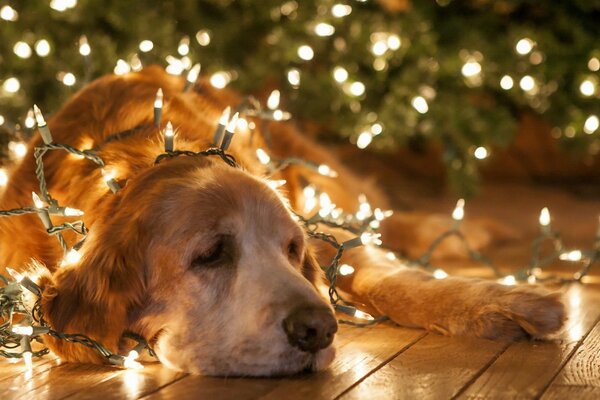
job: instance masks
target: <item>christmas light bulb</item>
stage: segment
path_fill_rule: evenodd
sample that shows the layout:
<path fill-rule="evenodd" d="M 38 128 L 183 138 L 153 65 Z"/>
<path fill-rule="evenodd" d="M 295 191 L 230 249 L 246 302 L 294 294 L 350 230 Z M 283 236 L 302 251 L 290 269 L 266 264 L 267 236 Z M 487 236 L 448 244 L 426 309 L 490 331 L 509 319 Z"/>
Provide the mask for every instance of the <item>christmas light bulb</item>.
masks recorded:
<path fill-rule="evenodd" d="M 138 48 L 139 46 L 139 50 L 145 53 L 150 51 L 153 49 L 154 45 L 154 44 L 151 40 L 145 39 L 140 42 Z"/>
<path fill-rule="evenodd" d="M 336 18 L 340 18 L 344 17 L 348 15 L 352 12 L 352 8 L 350 5 L 342 4 L 336 4 L 332 6 L 331 11 L 332 15 Z"/>
<path fill-rule="evenodd" d="M 14 334 L 16 334 L 24 336 L 31 336 L 33 333 L 33 327 L 31 326 L 16 325 L 11 328 L 11 329 Z"/>
<path fill-rule="evenodd" d="M 531 52 L 535 43 L 531 39 L 527 38 L 522 38 L 516 43 L 515 48 L 516 52 L 521 55 L 525 55 Z"/>
<path fill-rule="evenodd" d="M 9 77 L 9 78 L 5 80 L 2 86 L 4 90 L 8 93 L 12 94 L 17 92 L 20 88 L 20 82 L 17 78 L 13 77 Z"/>
<path fill-rule="evenodd" d="M 343 276 L 347 276 L 352 274 L 356 271 L 355 270 L 353 266 L 347 264 L 343 264 L 339 266 L 338 270 L 339 274 Z"/>
<path fill-rule="evenodd" d="M 331 169 L 328 165 L 324 164 L 320 164 L 317 170 L 320 175 L 332 177 L 334 178 L 338 176 L 338 174 L 335 170 Z"/>
<path fill-rule="evenodd" d="M 161 108 L 163 107 L 163 103 L 164 97 L 162 88 L 159 88 L 156 93 L 154 103 L 154 108 Z"/>
<path fill-rule="evenodd" d="M 362 131 L 364 132 L 361 132 L 357 139 L 356 144 L 356 146 L 360 149 L 365 149 L 372 141 L 373 136 L 370 132 L 366 131 Z"/>
<path fill-rule="evenodd" d="M 291 86 L 295 88 L 299 87 L 301 81 L 301 77 L 299 69 L 293 68 L 287 71 L 287 79 Z"/>
<path fill-rule="evenodd" d="M 44 208 L 44 204 L 38 195 L 34 192 L 32 192 L 32 197 L 34 204 L 37 209 L 42 209 Z"/>
<path fill-rule="evenodd" d="M 456 221 L 462 221 L 464 217 L 464 212 L 465 200 L 461 198 L 457 202 L 455 208 L 452 213 L 452 218 Z"/>
<path fill-rule="evenodd" d="M 85 213 L 81 210 L 69 207 L 65 207 L 64 212 L 63 211 L 64 216 L 83 216 L 84 214 Z"/>
<path fill-rule="evenodd" d="M 0 19 L 7 21 L 13 22 L 18 20 L 18 15 L 17 11 L 10 6 L 8 5 L 4 5 L 0 10 Z"/>
<path fill-rule="evenodd" d="M 397 259 L 396 255 L 392 252 L 387 252 L 385 256 L 389 261 L 393 261 L 397 260 Z"/>
<path fill-rule="evenodd" d="M 583 129 L 585 133 L 589 134 L 593 134 L 600 126 L 600 122 L 599 118 L 595 115 L 590 115 L 586 120 L 584 123 Z"/>
<path fill-rule="evenodd" d="M 165 152 L 172 152 L 174 148 L 174 130 L 172 125 L 170 121 L 168 121 L 163 132 L 164 138 L 165 148 Z"/>
<path fill-rule="evenodd" d="M 278 108 L 280 101 L 280 94 L 279 90 L 273 90 L 269 96 L 267 102 L 267 107 L 272 110 L 276 110 Z"/>
<path fill-rule="evenodd" d="M 190 70 L 187 75 L 186 81 L 190 84 L 194 84 L 197 80 L 199 76 L 201 70 L 201 66 L 198 62 Z"/>
<path fill-rule="evenodd" d="M 32 54 L 32 51 L 30 45 L 22 41 L 19 41 L 14 44 L 13 50 L 14 54 L 21 58 L 25 59 L 29 58 Z"/>
<path fill-rule="evenodd" d="M 23 281 L 24 277 L 25 276 L 21 274 L 12 268 L 10 267 L 5 267 L 6 271 L 12 276 L 15 281 L 19 283 Z"/>
<path fill-rule="evenodd" d="M 358 81 L 352 83 L 349 87 L 349 93 L 354 96 L 357 97 L 362 96 L 365 92 L 365 86 L 362 82 Z"/>
<path fill-rule="evenodd" d="M 220 125 L 226 126 L 228 122 L 230 117 L 231 109 L 229 106 L 227 106 L 221 115 L 219 122 Z"/>
<path fill-rule="evenodd" d="M 228 123 L 225 132 L 220 148 L 225 151 L 226 150 L 227 150 L 230 144 L 236 129 L 239 117 L 239 113 L 237 112 L 236 112 Z"/>
<path fill-rule="evenodd" d="M 41 39 L 35 43 L 35 51 L 39 57 L 46 57 L 50 52 L 51 48 L 49 42 L 45 39 Z"/>
<path fill-rule="evenodd" d="M 463 66 L 461 70 L 462 75 L 467 78 L 471 78 L 476 76 L 480 74 L 482 69 L 480 63 L 474 60 L 468 60 Z"/>
<path fill-rule="evenodd" d="M 284 186 L 287 182 L 287 181 L 283 179 L 281 180 L 267 180 L 267 185 L 273 189 L 277 189 L 282 186 Z"/>
<path fill-rule="evenodd" d="M 67 252 L 61 264 L 62 266 L 73 265 L 79 262 L 80 261 L 82 256 L 80 252 L 73 248 Z"/>
<path fill-rule="evenodd" d="M 488 157 L 488 150 L 484 147 L 480 146 L 475 149 L 473 155 L 474 153 L 475 158 L 482 160 Z"/>
<path fill-rule="evenodd" d="M 113 71 L 117 75 L 123 75 L 130 72 L 131 71 L 131 67 L 130 66 L 127 62 L 122 59 L 118 59 L 115 67 Z"/>
<path fill-rule="evenodd" d="M 499 280 L 499 282 L 500 284 L 508 286 L 516 285 L 516 279 L 514 275 L 509 275 Z"/>
<path fill-rule="evenodd" d="M 38 107 L 38 106 L 34 104 L 33 108 L 35 117 L 38 127 L 38 128 L 41 127 L 46 126 L 46 122 L 41 111 Z"/>
<path fill-rule="evenodd" d="M 540 213 L 539 220 L 539 224 L 543 227 L 547 227 L 550 225 L 551 219 L 550 213 L 548 208 L 544 207 L 541 211 Z"/>
<path fill-rule="evenodd" d="M 335 204 L 333 204 L 330 197 L 327 193 L 324 192 L 319 195 L 319 207 L 320 205 L 319 215 L 323 218 L 330 214 L 333 209 L 335 209 Z"/>
<path fill-rule="evenodd" d="M 433 273 L 433 277 L 436 279 L 444 279 L 448 277 L 448 274 L 442 269 L 435 269 Z"/>
<path fill-rule="evenodd" d="M 368 320 L 374 320 L 374 317 L 370 315 L 370 314 L 357 309 L 356 310 L 354 314 L 354 317 L 361 319 Z"/>
<path fill-rule="evenodd" d="M 536 86 L 535 80 L 531 76 L 527 75 L 523 77 L 522 77 L 520 81 L 519 80 L 519 85 L 522 90 L 528 92 L 533 92 Z"/>
<path fill-rule="evenodd" d="M 196 39 L 199 45 L 204 47 L 209 45 L 211 40 L 210 33 L 206 30 L 201 30 L 196 33 Z"/>
<path fill-rule="evenodd" d="M 299 57 L 303 60 L 308 61 L 312 60 L 314 56 L 314 52 L 312 48 L 307 45 L 303 45 L 298 48 L 297 53 Z"/>
<path fill-rule="evenodd" d="M 70 72 L 66 72 L 66 73 L 59 73 L 60 79 L 65 86 L 73 86 L 76 82 L 76 78 L 74 74 Z"/>
<path fill-rule="evenodd" d="M 85 35 L 82 35 L 79 40 L 79 53 L 83 56 L 89 56 L 91 53 L 91 48 Z"/>
<path fill-rule="evenodd" d="M 210 84 L 214 87 L 218 89 L 222 89 L 226 87 L 229 83 L 231 80 L 231 78 L 229 74 L 223 71 L 220 71 L 213 74 L 210 79 Z"/>
<path fill-rule="evenodd" d="M 270 157 L 263 149 L 259 148 L 256 151 L 256 155 L 260 163 L 264 165 L 268 165 L 270 163 L 271 159 Z"/>
<path fill-rule="evenodd" d="M 378 246 L 382 244 L 382 241 L 380 240 L 381 234 L 377 233 L 362 233 L 360 237 L 360 241 L 361 241 L 363 245 L 374 245 Z"/>
<path fill-rule="evenodd" d="M 190 38 L 188 36 L 184 36 L 179 43 L 178 48 L 178 53 L 182 56 L 186 56 L 189 52 L 190 48 L 189 46 L 190 42 Z"/>
<path fill-rule="evenodd" d="M 334 68 L 333 73 L 334 80 L 339 83 L 344 83 L 342 82 L 348 81 L 347 80 L 349 76 L 348 72 L 345 68 L 338 66 Z"/>
<path fill-rule="evenodd" d="M 24 122 L 26 128 L 30 129 L 34 127 L 36 123 L 36 121 L 34 117 L 34 113 L 32 109 L 29 109 Z"/>
<path fill-rule="evenodd" d="M 508 76 L 510 75 L 505 75 L 501 78 L 500 83 L 500 85 L 502 89 L 507 90 L 509 90 L 513 87 L 514 83 L 512 77 Z"/>
<path fill-rule="evenodd" d="M 428 104 L 425 98 L 421 96 L 416 96 L 411 100 L 411 104 L 416 111 L 422 114 L 423 114 L 427 113 L 429 109 Z"/>
<path fill-rule="evenodd" d="M 14 142 L 10 141 L 8 145 L 9 151 L 13 154 L 14 158 L 19 159 L 23 158 L 27 153 L 28 149 L 26 144 L 22 142 Z M 34 119 L 34 123 L 35 125 L 35 121 Z"/>
<path fill-rule="evenodd" d="M 399 36 L 395 34 L 390 34 L 387 39 L 387 46 L 392 50 L 398 50 L 401 46 L 402 42 Z"/>
<path fill-rule="evenodd" d="M 583 257 L 583 253 L 579 250 L 573 250 L 568 252 L 560 254 L 559 259 L 565 261 L 570 261 L 575 262 L 580 261 Z"/>

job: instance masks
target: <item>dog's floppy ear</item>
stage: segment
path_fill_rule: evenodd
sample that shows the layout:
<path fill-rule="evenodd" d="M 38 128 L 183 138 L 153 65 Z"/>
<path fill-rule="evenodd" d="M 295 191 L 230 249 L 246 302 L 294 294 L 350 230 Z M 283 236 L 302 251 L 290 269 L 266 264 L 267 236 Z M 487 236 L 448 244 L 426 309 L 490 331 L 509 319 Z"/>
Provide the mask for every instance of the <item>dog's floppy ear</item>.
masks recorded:
<path fill-rule="evenodd" d="M 107 221 L 96 221 L 82 249 L 82 258 L 77 264 L 60 269 L 42 283 L 42 308 L 44 317 L 55 330 L 60 332 L 84 334 L 101 343 L 113 352 L 117 351 L 120 338 L 129 323 L 128 318 L 134 310 L 142 304 L 145 290 L 144 250 L 146 238 L 139 223 L 118 224 L 119 219 L 114 218 Z M 58 355 L 67 361 L 90 362 L 103 362 L 97 351 L 78 344 L 71 344 L 55 338 L 48 338 L 45 343 Z"/>

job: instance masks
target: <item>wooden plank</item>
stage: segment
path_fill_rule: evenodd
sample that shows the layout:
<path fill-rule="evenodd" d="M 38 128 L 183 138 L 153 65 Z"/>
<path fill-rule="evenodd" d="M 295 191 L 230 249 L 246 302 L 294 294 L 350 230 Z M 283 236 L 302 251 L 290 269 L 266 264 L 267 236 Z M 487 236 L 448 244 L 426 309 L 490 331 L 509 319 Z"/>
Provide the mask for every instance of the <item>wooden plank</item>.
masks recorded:
<path fill-rule="evenodd" d="M 0 398 L 39 399 L 41 398 L 45 400 L 61 399 L 71 394 L 84 390 L 95 383 L 109 378 L 119 371 L 114 367 L 89 364 L 79 364 L 65 363 L 55 368 L 51 368 L 35 376 L 22 387 L 13 392 L 12 395 L 17 395 L 17 397 L 4 397 L 0 395 Z"/>
<path fill-rule="evenodd" d="M 60 359 L 55 359 L 48 362 L 39 363 L 32 371 L 31 377 L 24 373 L 24 369 L 20 366 L 16 369 L 16 373 L 6 379 L 0 381 L 0 399 L 7 399 L 20 398 L 25 393 L 43 384 L 43 380 L 39 377 L 49 373 L 47 372 L 60 366 Z"/>
<path fill-rule="evenodd" d="M 556 386 L 574 386 L 581 387 L 586 386 L 600 389 L 600 322 L 596 325 L 585 339 L 581 345 L 576 349 L 575 353 L 558 375 L 546 392 L 544 398 L 555 396 L 554 392 L 558 390 L 563 391 L 567 389 L 561 388 L 557 389 Z"/>
<path fill-rule="evenodd" d="M 68 397 L 70 399 L 86 400 L 99 399 L 106 400 L 135 399 L 157 391 L 161 388 L 174 382 L 186 376 L 188 374 L 172 370 L 158 363 L 145 364 L 144 370 L 121 370 L 111 377 L 89 387 L 84 388 Z"/>
<path fill-rule="evenodd" d="M 199 398 L 244 399 L 266 398 L 281 399 L 331 398 L 340 393 L 389 359 L 427 334 L 420 330 L 405 329 L 386 324 L 368 328 L 355 328 L 343 327 L 345 334 L 338 338 L 343 341 L 346 335 L 357 334 L 343 345 L 338 344 L 338 354 L 334 363 L 327 371 L 311 374 L 301 374 L 296 376 L 277 379 L 219 378 L 211 378 L 195 376 L 189 376 L 145 398 L 146 399 L 174 399 Z"/>
<path fill-rule="evenodd" d="M 600 399 L 600 387 L 586 386 L 573 386 L 553 385 L 549 391 L 545 393 L 542 399 L 545 400 L 563 400 L 567 399 L 588 400 L 596 400 Z"/>
<path fill-rule="evenodd" d="M 450 398 L 458 394 L 465 385 L 475 379 L 479 373 L 506 349 L 508 345 L 504 343 L 474 338 L 445 337 L 434 334 L 430 334 L 424 338 L 352 388 L 340 398 L 347 399 L 400 399 L 413 398 L 417 399 L 436 398 Z"/>
<path fill-rule="evenodd" d="M 496 399 L 529 399 L 538 397 L 561 369 L 565 363 L 571 356 L 580 341 L 592 328 L 600 315 L 600 291 L 593 287 L 577 285 L 572 285 L 565 294 L 565 298 L 568 310 L 568 319 L 565 330 L 561 335 L 562 340 L 551 342 L 522 342 L 513 344 L 472 384 L 465 391 L 459 398 Z"/>
<path fill-rule="evenodd" d="M 2 385 L 2 381 L 25 373 L 25 368 L 24 364 L 22 360 L 17 360 L 16 362 L 5 360 L 0 360 L 0 385 Z M 39 369 L 42 365 L 47 364 L 57 359 L 57 357 L 53 355 L 47 355 L 41 358 L 34 358 L 32 361 L 32 368 L 34 372 Z"/>

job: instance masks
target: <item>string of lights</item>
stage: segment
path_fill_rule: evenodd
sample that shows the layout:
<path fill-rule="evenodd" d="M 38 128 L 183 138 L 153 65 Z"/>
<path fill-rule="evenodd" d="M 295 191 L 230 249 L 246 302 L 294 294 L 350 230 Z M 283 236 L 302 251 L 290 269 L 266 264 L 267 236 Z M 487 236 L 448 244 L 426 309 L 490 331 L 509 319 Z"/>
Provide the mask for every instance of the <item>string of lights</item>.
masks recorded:
<path fill-rule="evenodd" d="M 348 214 L 335 206 L 327 194 L 310 185 L 304 188 L 304 214 L 311 217 L 294 214 L 310 237 L 323 241 L 337 250 L 330 264 L 322 267 L 329 282 L 329 295 L 331 303 L 336 310 L 358 319 L 339 322 L 362 326 L 371 325 L 386 320 L 386 316 L 374 317 L 344 300 L 337 291 L 337 274 L 348 275 L 354 272 L 354 266 L 340 263 L 345 250 L 361 246 L 378 246 L 382 243 L 376 230 L 391 211 L 372 209 L 365 195 L 359 198 L 359 210 L 354 214 Z M 137 345 L 125 356 L 113 353 L 100 343 L 85 335 L 57 332 L 44 320 L 39 298 L 42 290 L 31 278 L 7 268 L 13 279 L 0 275 L 3 285 L 0 289 L 0 355 L 14 359 L 22 358 L 30 372 L 32 357 L 47 354 L 48 349 L 32 350 L 31 342 L 42 342 L 43 334 L 94 349 L 111 364 L 131 368 L 143 367 L 136 360 L 143 349 L 151 350 L 143 338 L 137 337 Z M 459 228 L 464 216 L 465 201 L 460 198 L 453 212 L 454 226 L 434 240 L 426 252 L 415 260 L 402 258 L 404 264 L 433 270 L 433 277 L 443 280 L 449 274 L 431 264 L 431 257 L 438 246 L 449 237 L 455 236 L 465 245 L 471 258 L 490 268 L 503 284 L 512 285 L 519 281 L 533 283 L 551 278 L 541 276 L 542 268 L 558 260 L 584 263 L 571 279 L 560 280 L 582 282 L 592 266 L 600 259 L 600 227 L 596 236 L 593 250 L 567 250 L 559 232 L 551 229 L 548 208 L 543 208 L 539 221 L 542 233 L 534 242 L 530 265 L 506 276 L 486 257 L 471 247 Z M 47 151 L 60 150 L 86 158 L 101 168 L 105 166 L 104 161 L 92 150 L 79 150 L 67 145 L 54 143 L 52 136 L 40 110 L 34 106 L 35 116 L 44 144 L 35 149 L 36 175 L 40 185 L 40 196 L 33 193 L 34 206 L 0 211 L 1 217 L 12 217 L 27 214 L 37 214 L 49 235 L 55 235 L 66 254 L 60 266 L 78 263 L 81 256 L 79 252 L 87 231 L 82 221 L 68 222 L 54 226 L 49 215 L 82 216 L 84 211 L 59 205 L 48 191 L 43 165 L 43 157 Z M 216 156 L 233 168 L 240 168 L 234 157 L 226 152 L 234 136 L 240 116 L 251 108 L 242 107 L 230 118 L 230 109 L 225 109 L 217 124 L 212 148 L 198 152 L 175 149 L 173 126 L 168 122 L 162 132 L 160 126 L 164 96 L 160 89 L 154 103 L 154 124 L 165 139 L 165 152 L 156 157 L 155 164 L 171 158 L 183 156 L 196 157 Z M 313 169 L 325 176 L 334 177 L 338 175 L 331 168 L 295 158 L 287 159 L 273 159 L 262 149 L 257 150 L 256 157 L 272 174 L 286 167 L 297 165 Z M 334 235 L 317 230 L 321 226 L 346 230 L 356 236 L 340 243 Z M 70 248 L 60 233 L 65 230 L 71 230 L 84 237 Z M 103 180 L 114 194 L 121 188 L 110 172 L 103 172 Z M 541 259 L 541 245 L 548 240 L 553 243 L 554 253 Z M 112 141 L 138 131 L 137 127 L 130 130 L 111 135 L 106 139 Z M 256 107 L 249 113 L 258 118 L 272 118 L 276 109 L 269 113 L 258 112 Z M 25 291 L 39 297 L 30 310 L 26 304 Z M 389 252 L 387 258 L 396 259 L 396 254 Z M 21 317 L 18 324 L 12 323 L 16 316 Z"/>

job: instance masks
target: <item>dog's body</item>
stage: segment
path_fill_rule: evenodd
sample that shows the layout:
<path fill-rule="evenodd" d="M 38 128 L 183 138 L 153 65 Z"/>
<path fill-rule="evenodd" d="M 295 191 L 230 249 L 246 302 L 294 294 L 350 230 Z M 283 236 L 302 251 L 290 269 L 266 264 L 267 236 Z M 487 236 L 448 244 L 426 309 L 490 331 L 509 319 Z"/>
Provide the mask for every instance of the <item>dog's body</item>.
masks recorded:
<path fill-rule="evenodd" d="M 100 78 L 71 99 L 48 123 L 56 142 L 80 148 L 97 148 L 109 172 L 114 172 L 123 189 L 113 195 L 103 180 L 98 165 L 59 151 L 46 154 L 45 161 L 49 192 L 62 204 L 81 209 L 90 232 L 80 263 L 59 268 L 63 254 L 55 239 L 49 238 L 35 214 L 0 220 L 0 264 L 25 270 L 32 257 L 42 262 L 53 273 L 41 279 L 44 317 L 59 331 L 88 334 L 117 352 L 123 331 L 134 331 L 151 340 L 160 360 L 173 368 L 214 375 L 275 375 L 326 367 L 333 357 L 332 341 L 336 326 L 331 309 L 315 287 L 322 278 L 318 264 L 328 265 L 333 251 L 319 242 L 308 241 L 279 194 L 264 182 L 265 168 L 255 157 L 257 147 L 267 148 L 261 135 L 238 130 L 229 150 L 245 171 L 230 167 L 216 157 L 178 157 L 153 165 L 157 155 L 165 151 L 161 132 L 152 126 L 152 102 L 159 86 L 165 91 L 163 122 L 170 120 L 177 131 L 175 148 L 200 152 L 210 146 L 219 115 L 226 106 L 235 106 L 241 98 L 227 91 L 213 89 L 201 82 L 184 94 L 182 79 L 169 76 L 156 67 L 138 73 Z M 356 273 L 338 278 L 337 286 L 373 313 L 387 315 L 397 323 L 444 333 L 513 340 L 527 335 L 543 337 L 560 329 L 565 311 L 558 297 L 536 288 L 511 288 L 487 281 L 460 278 L 434 279 L 426 272 L 405 268 L 400 262 L 388 259 L 382 250 L 369 246 L 348 250 L 341 261 L 353 265 Z M 270 123 L 272 153 L 280 157 L 296 156 L 333 167 L 340 175 L 335 180 L 298 166 L 281 171 L 277 178 L 286 180 L 285 192 L 293 210 L 304 209 L 302 190 L 307 181 L 324 189 L 339 207 L 355 211 L 359 194 L 365 192 L 373 206 L 389 209 L 385 196 L 350 173 L 323 148 L 302 137 L 290 124 Z M 13 172 L 0 209 L 17 208 L 31 203 L 31 191 L 39 191 L 30 149 L 29 157 Z M 411 224 L 399 214 L 382 223 L 383 244 L 400 250 L 409 242 L 399 243 L 399 238 L 410 237 Z M 89 349 L 48 338 L 47 343 L 60 357 L 68 361 L 97 362 L 101 359 Z M 151 125 L 119 140 L 105 142 L 108 136 L 144 124 Z M 345 232 L 333 232 L 342 240 L 349 238 Z M 66 239 L 73 244 L 76 236 L 66 235 Z"/>

